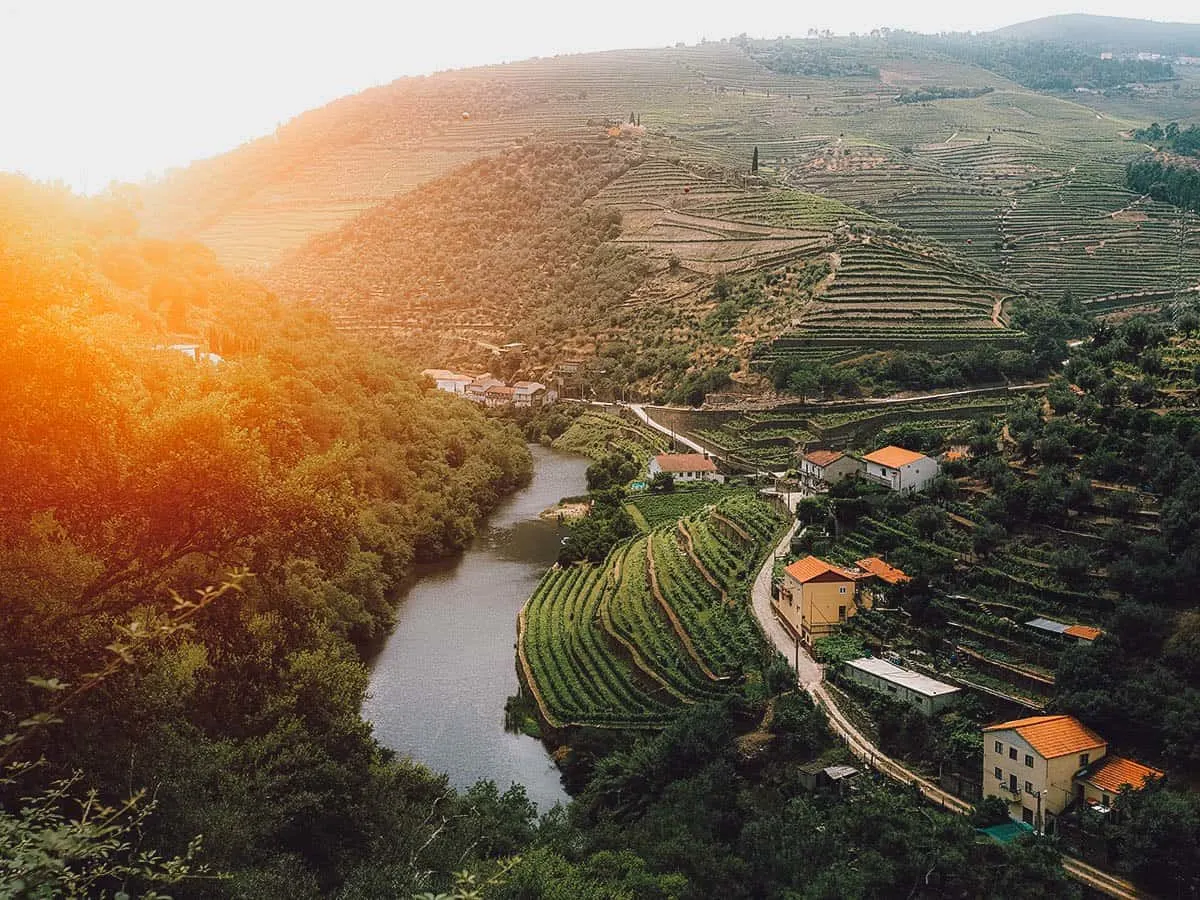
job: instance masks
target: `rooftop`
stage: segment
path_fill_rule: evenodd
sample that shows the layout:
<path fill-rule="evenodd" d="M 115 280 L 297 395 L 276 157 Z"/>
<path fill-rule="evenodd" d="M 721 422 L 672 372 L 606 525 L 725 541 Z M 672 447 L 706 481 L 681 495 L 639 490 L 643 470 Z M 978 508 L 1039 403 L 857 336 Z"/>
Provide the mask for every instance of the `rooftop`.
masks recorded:
<path fill-rule="evenodd" d="M 1006 721 L 982 729 L 985 733 L 1003 730 L 1014 730 L 1044 758 L 1051 759 L 1106 746 L 1106 742 L 1072 716 L 1064 715 L 1046 715 Z"/>
<path fill-rule="evenodd" d="M 1080 625 L 1076 624 L 1066 628 L 1064 633 L 1070 636 L 1082 639 L 1088 641 L 1093 641 L 1103 634 L 1103 630 L 1090 626 Z"/>
<path fill-rule="evenodd" d="M 422 372 L 423 375 L 435 380 L 452 380 L 466 382 L 470 382 L 473 380 L 472 376 L 466 375 L 443 369 L 427 369 Z"/>
<path fill-rule="evenodd" d="M 1041 617 L 1038 617 L 1025 623 L 1027 626 L 1058 634 L 1062 634 L 1068 632 L 1068 625 Z"/>
<path fill-rule="evenodd" d="M 868 454 L 863 457 L 866 461 L 891 468 L 899 468 L 926 458 L 923 454 L 917 453 L 895 445 L 891 445 Z"/>
<path fill-rule="evenodd" d="M 855 581 L 858 576 L 811 555 L 793 563 L 785 568 L 785 572 L 802 584 L 809 582 L 821 576 L 832 573 L 849 581 Z"/>
<path fill-rule="evenodd" d="M 912 579 L 901 570 L 888 564 L 878 557 L 868 557 L 857 561 L 855 565 L 888 584 L 893 585 L 907 582 Z"/>
<path fill-rule="evenodd" d="M 540 390 L 546 390 L 546 386 L 538 382 L 522 381 L 518 381 L 513 383 L 512 387 L 519 393 L 533 393 Z"/>
<path fill-rule="evenodd" d="M 1122 757 L 1110 754 L 1103 757 L 1094 764 L 1085 775 L 1081 776 L 1082 780 L 1094 785 L 1098 789 L 1116 794 L 1126 785 L 1139 790 L 1150 780 L 1163 777 L 1164 772 Z"/>
<path fill-rule="evenodd" d="M 694 472 L 717 472 L 716 467 L 712 460 L 702 454 L 695 453 L 691 454 L 663 454 L 653 457 L 663 472 L 671 473 Z"/>
<path fill-rule="evenodd" d="M 832 450 L 816 450 L 809 453 L 805 454 L 804 459 L 812 464 L 823 468 L 841 459 L 845 456 L 844 452 Z"/>
<path fill-rule="evenodd" d="M 950 685 L 916 672 L 895 665 L 879 658 L 866 657 L 846 662 L 847 666 L 872 674 L 888 682 L 905 687 L 924 696 L 933 697 L 959 692 L 960 688 Z"/>

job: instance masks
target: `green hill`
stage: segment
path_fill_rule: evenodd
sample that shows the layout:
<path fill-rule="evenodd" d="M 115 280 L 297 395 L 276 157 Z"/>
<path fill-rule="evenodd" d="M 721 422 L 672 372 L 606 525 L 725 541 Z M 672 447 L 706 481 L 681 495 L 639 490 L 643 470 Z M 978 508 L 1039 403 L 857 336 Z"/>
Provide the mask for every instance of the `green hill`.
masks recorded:
<path fill-rule="evenodd" d="M 1065 14 L 1038 18 L 997 29 L 988 34 L 1007 39 L 1044 41 L 1092 46 L 1116 52 L 1155 52 L 1180 55 L 1200 55 L 1200 23 L 1161 22 L 1143 19 L 1082 14 Z"/>

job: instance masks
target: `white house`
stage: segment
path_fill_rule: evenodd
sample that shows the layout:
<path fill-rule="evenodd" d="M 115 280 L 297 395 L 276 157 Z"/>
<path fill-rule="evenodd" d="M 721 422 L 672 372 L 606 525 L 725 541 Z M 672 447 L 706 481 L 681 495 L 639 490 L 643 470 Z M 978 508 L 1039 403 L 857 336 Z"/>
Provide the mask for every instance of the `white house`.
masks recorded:
<path fill-rule="evenodd" d="M 488 404 L 488 393 L 499 387 L 505 387 L 504 382 L 489 375 L 485 374 L 476 377 L 466 386 L 465 394 L 468 399 L 481 404 Z"/>
<path fill-rule="evenodd" d="M 513 406 L 524 407 L 539 407 L 548 402 L 548 395 L 546 385 L 537 382 L 517 381 L 512 386 L 514 391 L 512 400 Z"/>
<path fill-rule="evenodd" d="M 438 390 L 459 395 L 465 395 L 468 387 L 474 379 L 470 376 L 457 373 L 448 370 L 434 369 L 425 369 L 421 374 L 434 381 Z"/>
<path fill-rule="evenodd" d="M 812 483 L 831 484 L 858 473 L 859 464 L 856 459 L 842 452 L 833 450 L 816 450 L 805 454 L 801 459 L 799 469 L 802 478 Z"/>
<path fill-rule="evenodd" d="M 651 478 L 661 473 L 667 473 L 675 482 L 687 482 L 702 481 L 723 482 L 724 478 L 718 471 L 712 460 L 703 454 L 695 453 L 691 454 L 663 454 L 653 457 L 649 463 L 648 470 Z"/>
<path fill-rule="evenodd" d="M 873 481 L 884 484 L 894 491 L 901 493 L 909 493 L 926 489 L 939 473 L 939 467 L 937 461 L 922 454 L 892 445 L 863 456 L 863 475 Z"/>
<path fill-rule="evenodd" d="M 922 674 L 895 665 L 882 659 L 870 657 L 847 661 L 844 666 L 844 674 L 848 679 L 913 707 L 927 715 L 933 714 L 954 703 L 961 694 L 960 688 L 941 682 Z"/>

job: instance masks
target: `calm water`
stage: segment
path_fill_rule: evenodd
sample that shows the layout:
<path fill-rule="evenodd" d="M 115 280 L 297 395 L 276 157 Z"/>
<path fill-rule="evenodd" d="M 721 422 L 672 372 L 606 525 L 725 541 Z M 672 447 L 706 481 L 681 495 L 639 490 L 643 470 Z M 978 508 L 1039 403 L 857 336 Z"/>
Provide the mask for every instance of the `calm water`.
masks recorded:
<path fill-rule="evenodd" d="M 394 631 L 374 662 L 369 697 L 363 709 L 381 743 L 438 771 L 447 773 L 452 784 L 463 789 L 480 779 L 492 779 L 502 790 L 515 782 L 523 784 L 542 812 L 567 797 L 553 763 L 540 741 L 504 731 L 504 701 L 518 689 L 515 665 L 516 615 L 557 553 L 561 532 L 557 523 L 538 520 L 539 513 L 563 497 L 585 493 L 586 459 L 533 445 L 534 473 L 531 484 L 499 506 L 462 557 L 424 572 L 402 599 Z"/>

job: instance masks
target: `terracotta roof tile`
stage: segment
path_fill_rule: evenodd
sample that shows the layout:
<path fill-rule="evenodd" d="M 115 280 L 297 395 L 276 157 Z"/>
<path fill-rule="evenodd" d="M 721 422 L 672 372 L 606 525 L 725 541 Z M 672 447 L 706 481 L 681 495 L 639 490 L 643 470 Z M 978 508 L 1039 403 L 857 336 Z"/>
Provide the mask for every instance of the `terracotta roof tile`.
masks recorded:
<path fill-rule="evenodd" d="M 1103 634 L 1102 630 L 1094 627 L 1076 624 L 1070 626 L 1065 629 L 1064 634 L 1089 641 L 1093 641 Z"/>
<path fill-rule="evenodd" d="M 1137 789 L 1141 789 L 1148 780 L 1163 777 L 1163 772 L 1122 757 L 1110 754 L 1100 758 L 1081 779 L 1101 790 L 1115 794 L 1119 793 L 1125 784 Z"/>
<path fill-rule="evenodd" d="M 857 561 L 855 565 L 888 584 L 894 585 L 907 582 L 911 580 L 909 576 L 901 570 L 890 565 L 878 557 L 869 557 Z"/>
<path fill-rule="evenodd" d="M 654 458 L 663 472 L 717 472 L 716 467 L 712 460 L 701 454 L 661 454 Z"/>
<path fill-rule="evenodd" d="M 845 454 L 839 451 L 829 450 L 816 450 L 804 455 L 806 460 L 819 467 L 825 467 L 843 458 Z"/>
<path fill-rule="evenodd" d="M 1007 721 L 983 729 L 985 733 L 1000 730 L 1014 730 L 1044 758 L 1051 759 L 1107 745 L 1105 741 L 1073 717 L 1065 715 L 1048 715 Z"/>
<path fill-rule="evenodd" d="M 891 445 L 864 456 L 864 460 L 891 468 L 899 468 L 925 458 L 922 454 L 911 451 L 901 447 Z"/>
<path fill-rule="evenodd" d="M 856 580 L 856 576 L 842 569 L 816 557 L 810 555 L 791 564 L 784 570 L 802 584 L 810 581 L 822 575 L 833 573 L 851 581 Z"/>

